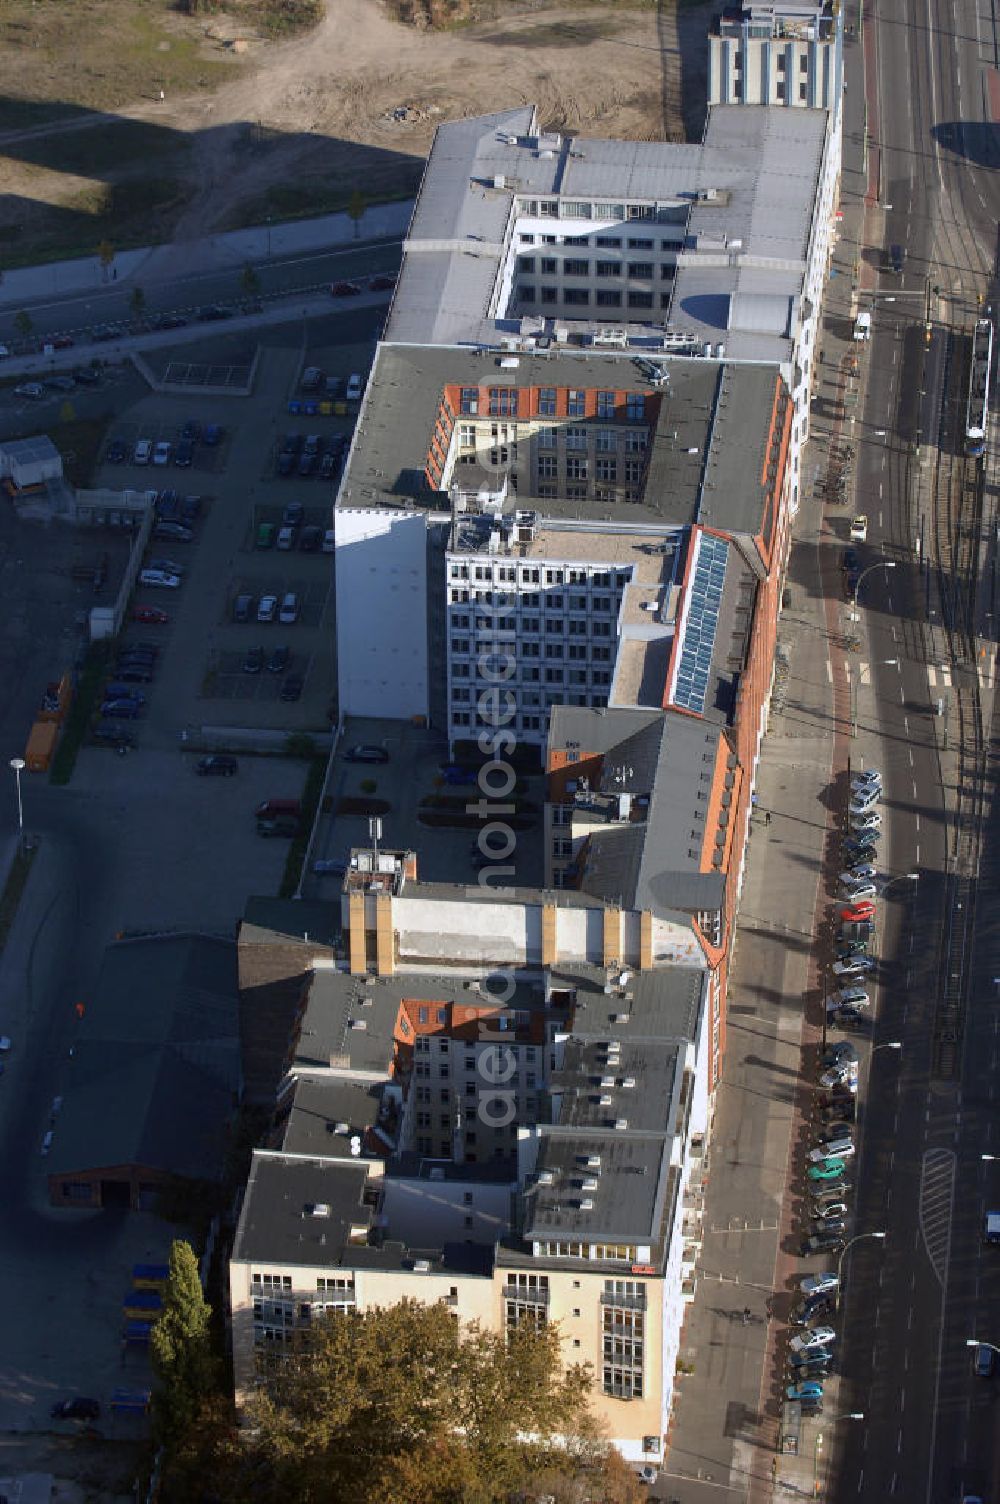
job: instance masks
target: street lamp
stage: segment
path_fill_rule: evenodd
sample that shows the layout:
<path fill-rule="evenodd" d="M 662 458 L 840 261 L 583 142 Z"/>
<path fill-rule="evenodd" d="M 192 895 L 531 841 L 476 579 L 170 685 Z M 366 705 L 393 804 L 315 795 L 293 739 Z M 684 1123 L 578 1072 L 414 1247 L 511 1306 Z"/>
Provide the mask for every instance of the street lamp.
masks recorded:
<path fill-rule="evenodd" d="M 990 1349 L 995 1353 L 1000 1354 L 1000 1346 L 981 1339 L 973 1338 L 968 1338 L 965 1342 L 966 1348 L 976 1348 L 985 1347 Z"/>
<path fill-rule="evenodd" d="M 883 887 L 881 896 L 884 898 L 889 891 L 895 884 L 903 882 L 918 882 L 920 874 L 917 872 L 910 872 L 891 878 Z"/>
<path fill-rule="evenodd" d="M 981 1161 L 986 1162 L 995 1162 L 1000 1156 L 988 1153 L 982 1153 L 980 1156 Z"/>
<path fill-rule="evenodd" d="M 847 1254 L 856 1243 L 865 1239 L 886 1240 L 887 1234 L 885 1230 L 856 1234 L 845 1246 L 838 1257 L 837 1272 L 838 1283 L 837 1288 L 838 1294 L 837 1298 L 839 1303 L 842 1278 L 842 1269 L 844 1260 Z"/>
<path fill-rule="evenodd" d="M 858 697 L 861 675 L 861 664 L 851 665 L 851 703 L 852 707 L 851 720 L 851 738 L 855 738 L 857 734 L 858 710 Z M 894 657 L 886 660 L 880 660 L 881 666 L 898 666 L 899 659 Z"/>
<path fill-rule="evenodd" d="M 896 560 L 880 560 L 864 569 L 859 575 L 855 585 L 852 600 L 852 613 L 851 620 L 856 622 L 859 618 L 857 614 L 860 585 L 869 574 L 879 569 L 892 569 L 898 566 Z"/>
<path fill-rule="evenodd" d="M 26 765 L 24 758 L 15 757 L 10 760 L 10 766 L 15 774 L 18 821 L 18 846 L 19 854 L 23 854 L 23 810 L 21 793 L 20 776 Z"/>
<path fill-rule="evenodd" d="M 819 1460 L 823 1445 L 823 1434 L 819 1432 L 814 1445 L 814 1469 L 813 1492 L 815 1498 L 819 1493 Z M 866 1415 L 862 1412 L 844 1412 L 829 1418 L 829 1423 L 833 1424 L 842 1420 L 863 1421 Z"/>

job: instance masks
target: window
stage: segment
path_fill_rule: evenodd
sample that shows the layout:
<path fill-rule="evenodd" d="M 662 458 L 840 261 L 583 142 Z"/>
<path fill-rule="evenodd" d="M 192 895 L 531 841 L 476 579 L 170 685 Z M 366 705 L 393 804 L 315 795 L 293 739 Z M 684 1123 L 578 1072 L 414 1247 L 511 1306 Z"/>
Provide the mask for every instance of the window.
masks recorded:
<path fill-rule="evenodd" d="M 596 480 L 606 482 L 613 482 L 617 480 L 617 461 L 614 457 L 598 456 L 596 462 Z"/>
<path fill-rule="evenodd" d="M 566 474 L 568 480 L 586 480 L 588 472 L 588 463 L 585 457 L 569 455 L 566 461 Z"/>
<path fill-rule="evenodd" d="M 776 85 L 776 98 L 779 100 L 784 100 L 786 96 L 785 85 L 784 81 L 778 81 Z"/>
<path fill-rule="evenodd" d="M 641 393 L 631 392 L 626 395 L 626 408 L 627 416 L 630 420 L 641 419 L 645 417 L 645 396 Z"/>
<path fill-rule="evenodd" d="M 518 389 L 511 387 L 490 387 L 489 392 L 489 412 L 491 416 L 517 416 L 518 410 Z"/>
<path fill-rule="evenodd" d="M 538 475 L 540 479 L 555 479 L 557 475 L 557 457 L 553 454 L 541 454 L 538 458 Z"/>
<path fill-rule="evenodd" d="M 595 239 L 595 246 L 602 249 L 617 249 L 621 247 L 622 242 L 620 236 L 597 236 Z"/>
<path fill-rule="evenodd" d="M 804 74 L 808 72 L 808 56 L 802 55 L 799 60 L 799 71 Z"/>
<path fill-rule="evenodd" d="M 587 450 L 587 428 L 571 426 L 565 430 L 565 442 L 567 450 Z"/>
<path fill-rule="evenodd" d="M 628 453 L 645 453 L 648 442 L 648 437 L 645 430 L 631 429 L 626 431 L 625 438 L 625 448 Z"/>
<path fill-rule="evenodd" d="M 539 448 L 544 449 L 555 449 L 557 441 L 557 431 L 555 427 L 551 426 L 544 426 L 538 429 L 537 439 Z"/>
<path fill-rule="evenodd" d="M 590 264 L 589 260 L 580 258 L 567 258 L 564 262 L 563 266 L 564 274 L 568 276 L 588 276 L 590 272 Z"/>
<path fill-rule="evenodd" d="M 563 295 L 564 304 L 569 305 L 579 306 L 589 304 L 590 297 L 588 288 L 565 288 Z"/>
<path fill-rule="evenodd" d="M 547 217 L 554 218 L 558 217 L 558 202 L 554 200 L 549 201 L 541 200 L 539 206 L 539 213 L 540 217 Z"/>
<path fill-rule="evenodd" d="M 799 86 L 799 95 L 800 101 L 805 101 L 807 98 L 807 84 L 803 81 Z"/>
<path fill-rule="evenodd" d="M 592 206 L 589 202 L 577 201 L 567 201 L 563 203 L 563 218 L 579 218 L 586 219 L 591 217 L 592 211 Z"/>
<path fill-rule="evenodd" d="M 630 291 L 628 295 L 628 307 L 636 309 L 648 309 L 653 307 L 653 296 L 651 292 L 637 291 Z"/>
<path fill-rule="evenodd" d="M 647 280 L 652 279 L 654 272 L 653 263 L 645 261 L 638 261 L 636 262 L 630 262 L 628 269 L 630 277 Z"/>
<path fill-rule="evenodd" d="M 613 418 L 616 410 L 615 393 L 611 391 L 598 391 L 597 396 L 597 417 L 602 418 Z"/>
<path fill-rule="evenodd" d="M 520 301 L 528 303 L 535 301 L 535 287 L 532 285 L 522 283 L 518 285 L 517 296 Z"/>
<path fill-rule="evenodd" d="M 598 429 L 596 436 L 596 451 L 607 453 L 615 452 L 617 448 L 617 432 L 613 429 Z"/>
<path fill-rule="evenodd" d="M 616 261 L 598 260 L 596 264 L 596 274 L 598 278 L 616 277 L 621 275 L 621 264 Z"/>
<path fill-rule="evenodd" d="M 568 394 L 567 413 L 569 417 L 581 417 L 585 415 L 585 402 L 586 396 L 585 391 L 570 389 Z"/>
<path fill-rule="evenodd" d="M 598 288 L 595 294 L 595 302 L 598 307 L 621 307 L 621 293 L 615 289 L 602 289 Z"/>
<path fill-rule="evenodd" d="M 533 273 L 535 270 L 535 256 L 521 257 L 518 262 L 518 267 L 521 272 L 528 273 Z"/>
<path fill-rule="evenodd" d="M 522 244 L 533 245 L 535 241 L 535 235 L 528 233 L 519 233 L 519 242 Z"/>
<path fill-rule="evenodd" d="M 539 301 L 545 304 L 555 304 L 558 300 L 558 288 L 551 286 L 543 286 L 540 291 Z"/>
<path fill-rule="evenodd" d="M 541 388 L 538 394 L 538 411 L 540 416 L 556 416 L 556 390 L 551 388 Z M 554 444 L 555 429 L 542 429 L 541 434 L 551 433 Z"/>
<path fill-rule="evenodd" d="M 630 250 L 652 250 L 655 242 L 651 239 L 641 238 L 628 238 L 626 247 Z M 640 208 L 634 206 L 630 211 L 630 217 L 648 217 L 648 211 L 644 211 Z"/>
<path fill-rule="evenodd" d="M 626 483 L 638 483 L 642 478 L 643 464 L 641 460 L 633 459 L 626 459 L 625 464 L 625 479 Z"/>
<path fill-rule="evenodd" d="M 473 388 L 462 388 L 461 395 L 461 412 L 464 414 L 476 414 L 478 411 L 478 388 Z"/>
<path fill-rule="evenodd" d="M 543 274 L 556 274 L 558 264 L 556 258 L 552 257 L 542 257 L 540 263 L 540 269 Z"/>
<path fill-rule="evenodd" d="M 563 657 L 564 648 L 562 643 L 547 643 L 545 647 L 545 655 L 547 659 L 561 660 Z"/>
<path fill-rule="evenodd" d="M 777 59 L 777 70 L 780 72 L 785 72 L 787 59 L 784 55 L 779 55 Z"/>

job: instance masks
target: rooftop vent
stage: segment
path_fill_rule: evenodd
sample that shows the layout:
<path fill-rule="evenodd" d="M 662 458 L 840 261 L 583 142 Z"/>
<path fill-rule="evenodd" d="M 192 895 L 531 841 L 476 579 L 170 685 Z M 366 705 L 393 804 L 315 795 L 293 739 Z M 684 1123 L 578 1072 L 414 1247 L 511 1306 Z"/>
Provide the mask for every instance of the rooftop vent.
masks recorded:
<path fill-rule="evenodd" d="M 306 1203 L 304 1209 L 304 1215 L 311 1217 L 326 1218 L 331 1215 L 331 1208 L 329 1204 L 323 1203 Z"/>
<path fill-rule="evenodd" d="M 626 1131 L 628 1128 L 628 1118 L 620 1118 L 615 1120 L 614 1126 L 616 1131 Z"/>
<path fill-rule="evenodd" d="M 591 1154 L 587 1156 L 586 1163 L 588 1169 L 595 1170 L 600 1170 L 601 1164 L 601 1158 L 600 1154 Z"/>
<path fill-rule="evenodd" d="M 610 1093 L 602 1093 L 599 1098 L 599 1105 L 606 1106 L 611 1105 L 613 1098 Z"/>
<path fill-rule="evenodd" d="M 615 1083 L 615 1077 L 609 1075 L 602 1077 L 600 1085 L 601 1084 L 602 1088 L 612 1088 Z"/>
<path fill-rule="evenodd" d="M 630 1076 L 624 1078 L 621 1084 L 624 1089 L 634 1089 L 636 1086 L 636 1079 Z"/>
<path fill-rule="evenodd" d="M 344 1135 L 348 1134 L 350 1125 L 345 1121 L 337 1121 L 334 1132 Z"/>
<path fill-rule="evenodd" d="M 352 1030 L 361 1031 L 367 1030 L 367 1021 L 362 1019 L 351 1019 L 349 1025 Z"/>
<path fill-rule="evenodd" d="M 585 1177 L 582 1182 L 582 1188 L 586 1191 L 592 1191 L 598 1188 L 599 1182 L 596 1177 Z"/>
<path fill-rule="evenodd" d="M 414 1272 L 426 1273 L 430 1272 L 431 1265 L 429 1260 L 423 1259 L 418 1259 L 413 1263 Z"/>
<path fill-rule="evenodd" d="M 538 1175 L 538 1180 L 540 1184 L 548 1185 L 553 1183 L 554 1177 L 553 1172 L 548 1169 L 542 1169 Z"/>
<path fill-rule="evenodd" d="M 587 1197 L 581 1199 L 580 1204 L 580 1210 L 587 1211 L 593 1210 L 594 1206 L 593 1198 Z"/>

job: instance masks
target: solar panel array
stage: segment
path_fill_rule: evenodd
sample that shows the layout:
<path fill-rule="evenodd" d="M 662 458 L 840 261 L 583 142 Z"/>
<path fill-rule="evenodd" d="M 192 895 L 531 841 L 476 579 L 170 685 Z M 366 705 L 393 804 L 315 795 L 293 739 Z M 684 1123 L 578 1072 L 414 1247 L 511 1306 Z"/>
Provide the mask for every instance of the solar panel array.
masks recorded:
<path fill-rule="evenodd" d="M 690 585 L 690 597 L 683 642 L 673 695 L 674 705 L 700 714 L 704 711 L 729 549 L 728 541 L 701 533 L 697 558 Z"/>

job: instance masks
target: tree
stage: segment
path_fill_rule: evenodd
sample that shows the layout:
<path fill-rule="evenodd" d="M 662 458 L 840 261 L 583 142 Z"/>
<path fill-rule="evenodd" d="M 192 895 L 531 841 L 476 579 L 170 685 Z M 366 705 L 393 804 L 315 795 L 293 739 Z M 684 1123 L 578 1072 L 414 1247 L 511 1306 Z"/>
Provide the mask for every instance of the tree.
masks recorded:
<path fill-rule="evenodd" d="M 103 275 L 103 280 L 107 281 L 107 277 L 108 271 L 114 259 L 114 249 L 111 243 L 107 239 L 103 239 L 98 245 L 97 252 Z"/>
<path fill-rule="evenodd" d="M 258 273 L 254 267 L 248 263 L 244 267 L 240 278 L 242 290 L 250 297 L 255 297 L 259 295 L 261 285 Z"/>
<path fill-rule="evenodd" d="M 359 189 L 355 189 L 350 196 L 347 212 L 354 224 L 354 239 L 360 238 L 360 225 L 366 211 L 367 201 L 363 192 Z"/>
<path fill-rule="evenodd" d="M 259 1465 L 254 1477 L 269 1480 L 262 1497 L 358 1504 L 376 1497 L 388 1504 L 490 1504 L 524 1488 L 542 1466 L 564 1477 L 586 1471 L 592 1484 L 607 1463 L 607 1447 L 596 1435 L 586 1409 L 592 1375 L 581 1365 L 563 1369 L 558 1328 L 522 1326 L 507 1336 L 471 1323 L 460 1330 L 448 1306 L 404 1302 L 394 1307 L 330 1316 L 314 1324 L 293 1353 L 276 1367 L 269 1383 L 251 1399 L 249 1407 Z M 579 1448 L 564 1449 L 556 1437 L 582 1437 Z M 608 1494 L 628 1504 L 639 1494 Z"/>
<path fill-rule="evenodd" d="M 146 296 L 141 286 L 135 285 L 130 293 L 129 304 L 130 311 L 135 321 L 140 321 L 144 318 L 146 307 Z"/>
<path fill-rule="evenodd" d="M 211 1308 L 205 1301 L 195 1255 L 189 1243 L 176 1239 L 172 1244 L 169 1259 L 169 1274 L 160 1315 L 152 1329 L 150 1343 L 152 1364 L 158 1383 L 154 1401 L 154 1419 L 160 1439 L 168 1443 L 176 1442 L 192 1427 L 205 1401 L 215 1390 L 218 1380 L 218 1364 L 212 1349 L 210 1328 Z"/>
<path fill-rule="evenodd" d="M 34 327 L 32 319 L 29 313 L 25 309 L 21 309 L 16 313 L 14 322 L 17 332 L 22 339 L 26 339 L 30 337 Z"/>

